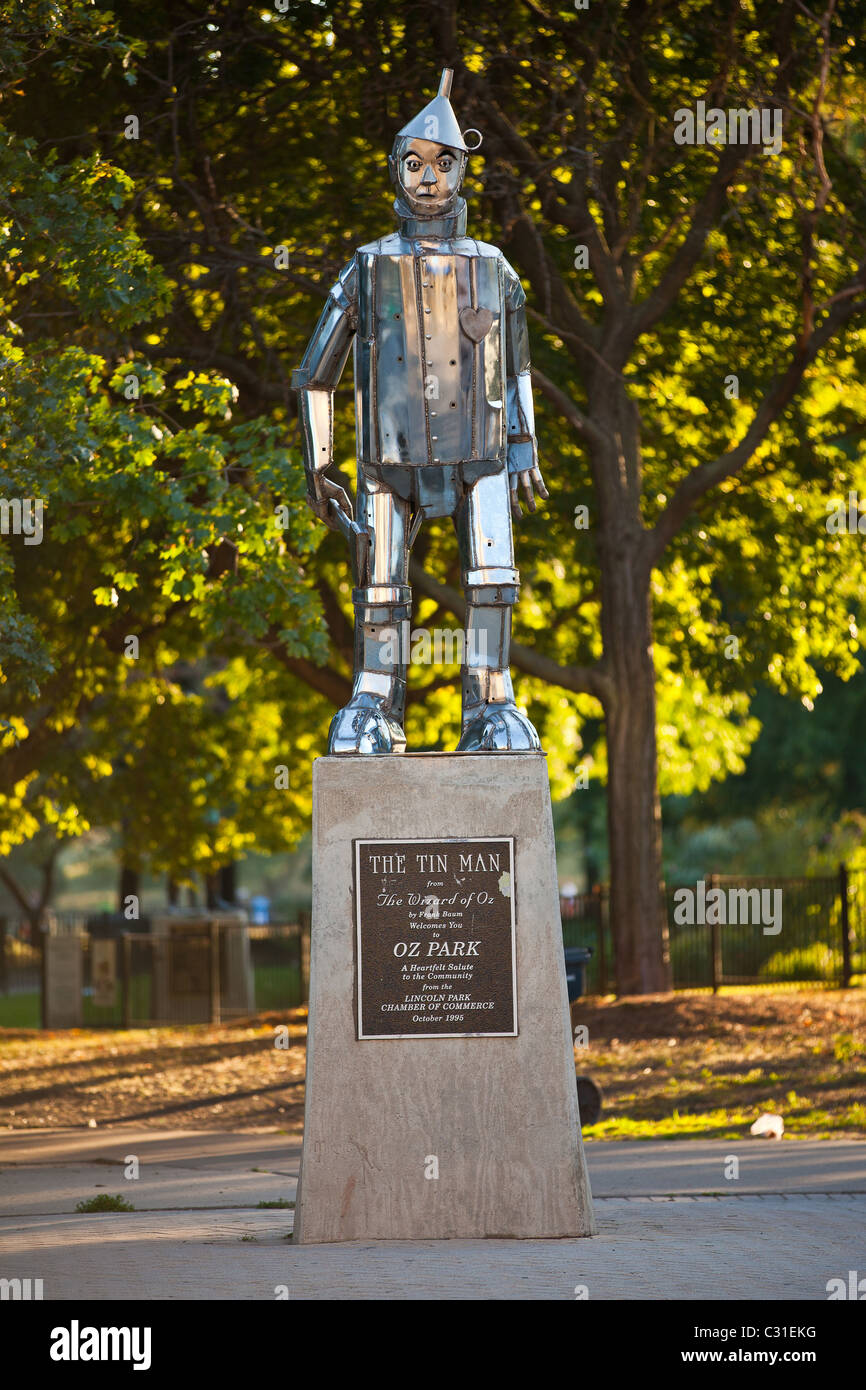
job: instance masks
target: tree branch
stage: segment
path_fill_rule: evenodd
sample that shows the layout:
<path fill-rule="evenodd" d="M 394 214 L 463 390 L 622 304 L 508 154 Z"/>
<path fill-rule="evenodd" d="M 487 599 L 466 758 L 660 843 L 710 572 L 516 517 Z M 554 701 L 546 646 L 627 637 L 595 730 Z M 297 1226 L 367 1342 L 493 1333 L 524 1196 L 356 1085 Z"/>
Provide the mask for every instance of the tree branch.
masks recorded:
<path fill-rule="evenodd" d="M 289 654 L 284 643 L 277 641 L 278 629 L 274 626 L 263 639 L 261 644 L 288 670 L 311 688 L 324 696 L 337 708 L 343 707 L 349 700 L 352 690 L 352 683 L 340 674 L 327 667 L 319 667 L 306 658 L 294 657 Z"/>
<path fill-rule="evenodd" d="M 81 735 L 83 715 L 95 702 L 96 696 L 79 699 L 74 711 L 75 724 L 67 724 L 61 729 L 50 727 L 48 720 L 56 715 L 56 707 L 49 702 L 39 722 L 29 729 L 27 737 L 0 751 L 0 796 L 8 793 L 18 783 L 31 773 L 40 771 L 48 755 L 53 751 L 71 747 Z"/>
<path fill-rule="evenodd" d="M 669 541 L 676 535 L 700 498 L 725 479 L 741 471 L 767 435 L 769 430 L 799 390 L 807 368 L 819 352 L 846 322 L 863 306 L 863 302 L 843 292 L 836 299 L 833 309 L 810 337 L 805 346 L 797 346 L 786 369 L 773 380 L 759 405 L 743 438 L 733 449 L 699 466 L 683 479 L 648 537 L 648 557 L 651 565 L 656 565 Z M 852 288 L 866 277 L 866 260 L 859 267 L 848 288 Z"/>
<path fill-rule="evenodd" d="M 510 655 L 513 665 L 525 673 L 553 685 L 579 693 L 592 695 L 604 705 L 612 698 L 612 688 L 604 672 L 597 666 L 589 667 L 565 666 L 527 646 L 512 642 Z M 415 589 L 438 602 L 465 622 L 466 602 L 460 591 L 448 585 L 442 585 L 421 570 L 414 560 L 410 560 L 409 577 Z"/>
<path fill-rule="evenodd" d="M 596 444 L 602 444 L 611 442 L 603 429 L 583 413 L 558 386 L 537 369 L 532 368 L 532 381 L 554 406 L 559 413 L 572 427 L 585 442 Z"/>
<path fill-rule="evenodd" d="M 33 910 L 33 906 L 17 882 L 8 869 L 0 864 L 0 880 L 25 914 L 29 916 Z"/>
<path fill-rule="evenodd" d="M 330 636 L 335 648 L 348 663 L 352 664 L 354 649 L 354 633 L 352 624 L 346 617 L 330 585 L 323 579 L 315 580 L 315 586 L 321 600 L 323 611 Z"/>
<path fill-rule="evenodd" d="M 709 233 L 716 225 L 727 196 L 728 185 L 751 150 L 747 146 L 727 145 L 721 154 L 716 171 L 702 198 L 698 202 L 688 230 L 657 286 L 645 299 L 636 305 L 631 317 L 631 335 L 633 341 L 651 328 L 672 305 L 683 286 L 690 277 L 702 253 Z"/>
<path fill-rule="evenodd" d="M 55 878 L 56 865 L 62 846 L 60 841 L 55 839 L 52 845 L 47 857 L 41 866 L 42 874 L 42 882 L 41 889 L 36 902 L 35 910 L 40 920 L 53 895 Z"/>
<path fill-rule="evenodd" d="M 142 341 L 135 343 L 136 350 L 143 357 L 153 359 L 188 359 L 216 369 L 263 400 L 285 403 L 289 395 L 289 382 L 277 383 L 266 381 L 252 365 L 233 356 L 221 353 L 208 347 L 197 346 L 189 343 L 163 347 L 147 344 Z"/>

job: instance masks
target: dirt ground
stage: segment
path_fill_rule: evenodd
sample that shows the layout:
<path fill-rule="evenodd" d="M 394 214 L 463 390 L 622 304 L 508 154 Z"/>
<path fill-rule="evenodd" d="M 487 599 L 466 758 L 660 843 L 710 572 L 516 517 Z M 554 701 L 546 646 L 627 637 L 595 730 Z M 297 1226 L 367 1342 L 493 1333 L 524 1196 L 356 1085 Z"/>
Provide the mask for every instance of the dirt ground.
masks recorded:
<path fill-rule="evenodd" d="M 306 1010 L 294 1010 L 233 1024 L 158 1028 L 116 1032 L 75 1030 L 49 1033 L 0 1030 L 0 1128 L 141 1124 L 156 1128 L 225 1130 L 268 1129 L 300 1135 L 302 1129 L 306 1041 Z M 288 1049 L 275 1046 L 277 1025 L 288 1025 Z"/>
<path fill-rule="evenodd" d="M 788 1137 L 866 1137 L 866 990 L 732 992 L 720 996 L 682 995 L 612 1001 L 580 1001 L 573 1006 L 573 1024 L 588 1031 L 587 1046 L 578 1032 L 577 1072 L 590 1076 L 602 1090 L 605 1105 L 599 1123 L 586 1129 L 589 1138 L 738 1137 L 764 1109 L 783 1116 Z M 0 1030 L 0 1129 L 137 1123 L 159 1128 L 275 1130 L 299 1137 L 302 1127 L 306 1024 L 304 1009 L 216 1027 L 161 1028 L 127 1032 L 79 1031 L 48 1033 Z M 288 1049 L 275 1047 L 275 1026 L 288 1024 Z"/>
<path fill-rule="evenodd" d="M 573 1024 L 588 1031 L 588 1047 L 576 1046 L 577 1072 L 590 1076 L 603 1091 L 603 1118 L 587 1132 L 594 1138 L 736 1138 L 745 1133 L 760 1113 L 781 1114 L 787 1137 L 866 1137 L 866 990 L 807 991 L 790 989 L 771 991 L 732 990 L 718 995 L 692 994 L 607 1001 L 579 1001 L 572 1007 Z"/>

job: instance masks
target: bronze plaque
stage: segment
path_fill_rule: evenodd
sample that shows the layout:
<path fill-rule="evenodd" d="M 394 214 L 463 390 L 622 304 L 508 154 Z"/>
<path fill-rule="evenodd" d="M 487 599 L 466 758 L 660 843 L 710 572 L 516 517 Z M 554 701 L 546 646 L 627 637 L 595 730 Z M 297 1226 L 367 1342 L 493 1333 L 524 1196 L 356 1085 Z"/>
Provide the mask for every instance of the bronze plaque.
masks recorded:
<path fill-rule="evenodd" d="M 354 841 L 358 1038 L 469 1036 L 517 1036 L 514 889 L 514 842 L 512 838 L 427 840 L 358 840 Z"/>

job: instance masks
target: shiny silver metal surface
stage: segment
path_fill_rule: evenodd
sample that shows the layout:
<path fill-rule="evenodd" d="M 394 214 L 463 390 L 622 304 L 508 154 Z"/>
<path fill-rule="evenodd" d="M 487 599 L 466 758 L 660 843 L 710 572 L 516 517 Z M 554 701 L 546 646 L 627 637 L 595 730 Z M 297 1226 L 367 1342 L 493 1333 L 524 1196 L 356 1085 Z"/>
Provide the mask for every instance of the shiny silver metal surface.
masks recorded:
<path fill-rule="evenodd" d="M 355 678 L 350 703 L 331 721 L 330 752 L 380 754 L 405 750 L 406 646 L 387 639 L 412 617 L 407 558 L 424 519 L 451 516 L 456 527 L 467 610 L 462 683 L 462 751 L 539 751 L 538 733 L 516 707 L 508 664 L 512 610 L 520 581 L 514 562 L 512 518 L 521 516 L 518 483 L 529 508 L 548 495 L 538 467 L 524 293 L 520 280 L 499 249 L 466 235 L 466 204 L 459 195 L 469 151 L 450 103 L 452 72 L 445 69 L 437 96 L 397 134 L 389 163 L 400 230 L 359 248 L 334 285 L 293 382 L 299 398 L 308 500 L 317 517 L 346 534 L 353 547 L 355 627 Z M 324 476 L 333 459 L 333 396 L 353 342 L 358 470 L 355 515 L 344 489 Z"/>

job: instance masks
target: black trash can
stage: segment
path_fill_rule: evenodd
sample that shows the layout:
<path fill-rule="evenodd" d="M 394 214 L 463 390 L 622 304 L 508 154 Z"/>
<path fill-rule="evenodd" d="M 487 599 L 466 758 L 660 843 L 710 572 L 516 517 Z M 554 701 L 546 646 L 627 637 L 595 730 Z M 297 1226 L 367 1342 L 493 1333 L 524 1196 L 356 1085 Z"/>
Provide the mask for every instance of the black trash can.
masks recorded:
<path fill-rule="evenodd" d="M 573 1002 L 585 993 L 585 968 L 592 954 L 592 948 L 584 947 L 566 946 L 564 949 L 568 995 L 569 1002 Z"/>
<path fill-rule="evenodd" d="M 577 1085 L 579 1113 L 582 1126 L 595 1124 L 599 1120 L 602 1110 L 602 1093 L 598 1087 L 591 1078 L 584 1076 L 577 1076 L 576 1081 Z"/>

